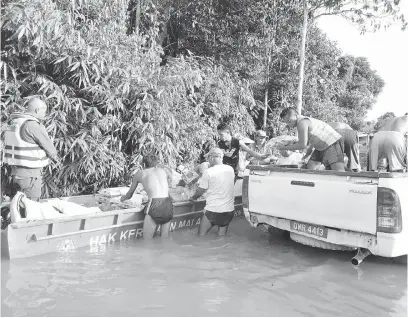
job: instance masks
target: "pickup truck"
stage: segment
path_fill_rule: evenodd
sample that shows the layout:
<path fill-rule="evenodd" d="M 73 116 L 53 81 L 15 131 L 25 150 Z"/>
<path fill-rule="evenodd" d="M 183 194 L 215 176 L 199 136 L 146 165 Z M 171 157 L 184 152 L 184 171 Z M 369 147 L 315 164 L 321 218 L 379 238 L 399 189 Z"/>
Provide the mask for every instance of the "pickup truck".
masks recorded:
<path fill-rule="evenodd" d="M 243 180 L 242 197 L 244 214 L 251 225 L 255 227 L 262 224 L 267 225 L 273 230 L 289 232 L 292 239 L 303 244 L 327 249 L 350 250 L 357 250 L 357 255 L 351 260 L 354 265 L 360 264 L 365 257 L 371 254 L 386 257 L 397 257 L 408 253 L 408 173 L 348 172 L 326 171 L 320 171 L 292 168 L 285 168 L 272 166 L 248 166 Z"/>

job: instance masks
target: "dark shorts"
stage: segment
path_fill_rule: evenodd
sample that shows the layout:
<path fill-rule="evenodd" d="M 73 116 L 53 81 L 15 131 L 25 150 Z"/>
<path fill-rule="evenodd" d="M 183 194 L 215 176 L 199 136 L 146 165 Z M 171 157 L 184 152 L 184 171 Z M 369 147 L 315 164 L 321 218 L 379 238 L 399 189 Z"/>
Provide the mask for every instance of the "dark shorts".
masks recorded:
<path fill-rule="evenodd" d="M 352 170 L 361 170 L 360 164 L 359 151 L 359 145 L 358 136 L 357 132 L 351 129 L 337 129 L 336 131 L 342 136 L 341 140 L 344 153 L 347 155 L 348 161 L 347 167 Z"/>
<path fill-rule="evenodd" d="M 338 163 L 344 163 L 344 156 L 343 143 L 340 139 L 322 151 L 315 150 L 312 155 L 311 154 L 310 160 L 322 163 L 325 167 L 330 167 L 331 164 Z"/>
<path fill-rule="evenodd" d="M 163 224 L 167 223 L 173 219 L 173 201 L 171 197 L 166 197 L 168 198 L 152 198 L 147 205 L 144 210 L 145 214 L 146 214 L 150 215 L 152 219 L 157 223 L 155 224 Z"/>
<path fill-rule="evenodd" d="M 213 226 L 216 225 L 220 226 L 221 227 L 228 226 L 229 224 L 232 220 L 234 216 L 234 211 L 229 212 L 217 213 L 209 211 L 205 211 L 205 215 Z"/>

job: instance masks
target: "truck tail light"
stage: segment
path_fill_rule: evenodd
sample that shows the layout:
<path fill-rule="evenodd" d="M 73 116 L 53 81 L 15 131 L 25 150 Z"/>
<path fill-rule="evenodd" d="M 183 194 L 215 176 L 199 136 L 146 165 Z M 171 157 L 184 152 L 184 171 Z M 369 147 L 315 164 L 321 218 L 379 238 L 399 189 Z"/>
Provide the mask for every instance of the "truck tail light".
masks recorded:
<path fill-rule="evenodd" d="M 402 226 L 401 207 L 399 198 L 395 191 L 391 189 L 387 188 L 379 187 L 377 194 L 377 232 L 392 233 L 400 233 L 402 230 Z"/>

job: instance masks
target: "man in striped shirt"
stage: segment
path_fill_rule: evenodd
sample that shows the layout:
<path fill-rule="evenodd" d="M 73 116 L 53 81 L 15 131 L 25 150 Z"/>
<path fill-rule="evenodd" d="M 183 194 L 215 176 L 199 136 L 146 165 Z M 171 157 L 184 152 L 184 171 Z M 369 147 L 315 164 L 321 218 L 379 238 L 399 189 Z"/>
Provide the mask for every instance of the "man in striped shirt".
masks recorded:
<path fill-rule="evenodd" d="M 316 119 L 299 115 L 294 108 L 289 107 L 289 108 L 284 109 L 280 115 L 281 120 L 287 124 L 291 128 L 297 128 L 298 132 L 298 140 L 295 144 L 277 147 L 279 151 L 289 150 L 302 150 L 306 149 L 308 144 L 316 149 L 315 150 L 310 159 L 310 161 L 323 163 L 327 170 L 345 171 L 343 146 L 341 142 L 341 135 L 338 133 L 328 124 Z"/>

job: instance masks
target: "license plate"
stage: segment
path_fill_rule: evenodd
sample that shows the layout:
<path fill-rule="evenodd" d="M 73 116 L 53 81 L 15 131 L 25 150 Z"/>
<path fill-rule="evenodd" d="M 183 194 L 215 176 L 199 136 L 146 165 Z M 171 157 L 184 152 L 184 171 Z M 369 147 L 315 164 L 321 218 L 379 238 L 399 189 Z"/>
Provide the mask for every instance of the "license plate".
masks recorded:
<path fill-rule="evenodd" d="M 296 221 L 290 221 L 290 226 L 291 230 L 294 230 L 298 232 L 306 233 L 310 235 L 317 236 L 315 237 L 327 238 L 328 229 L 324 227 Z"/>

